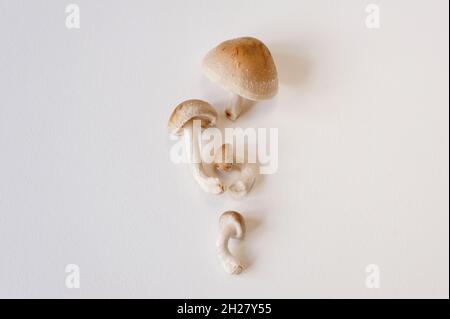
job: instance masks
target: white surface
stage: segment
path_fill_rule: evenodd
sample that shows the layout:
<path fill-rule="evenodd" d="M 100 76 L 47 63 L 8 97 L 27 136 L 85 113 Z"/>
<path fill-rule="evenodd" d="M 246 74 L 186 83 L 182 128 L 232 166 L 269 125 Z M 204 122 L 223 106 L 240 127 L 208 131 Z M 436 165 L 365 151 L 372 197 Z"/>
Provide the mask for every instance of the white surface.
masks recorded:
<path fill-rule="evenodd" d="M 75 1 L 81 8 L 81 29 L 69 30 L 64 26 L 66 1 L 0 1 L 0 297 L 278 297 L 449 297 L 448 166 L 448 1 L 375 1 L 381 8 L 381 29 L 366 29 L 366 1 L 81 1 Z M 244 127 L 279 127 L 279 171 L 260 180 L 251 195 L 238 203 L 227 196 L 207 196 L 194 182 L 187 167 L 169 162 L 168 153 L 172 143 L 167 136 L 166 123 L 173 106 L 185 98 L 203 98 L 222 110 L 228 95 L 202 76 L 199 63 L 204 54 L 220 41 L 242 35 L 254 35 L 267 43 L 278 65 L 281 85 L 277 99 L 257 105 L 235 124 Z M 251 264 L 246 272 L 234 278 L 223 273 L 215 254 L 218 215 L 228 209 L 240 210 L 248 219 L 249 233 L 238 252 Z M 81 267 L 81 289 L 65 288 L 65 265 L 73 263 Z M 381 269 L 381 289 L 367 289 L 365 266 L 374 263 Z"/>

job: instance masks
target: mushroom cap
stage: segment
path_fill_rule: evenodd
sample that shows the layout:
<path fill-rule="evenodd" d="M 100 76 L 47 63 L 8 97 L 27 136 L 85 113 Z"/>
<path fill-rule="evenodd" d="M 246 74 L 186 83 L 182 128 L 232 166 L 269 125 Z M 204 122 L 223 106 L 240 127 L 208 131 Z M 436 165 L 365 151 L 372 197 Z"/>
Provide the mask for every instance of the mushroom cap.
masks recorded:
<path fill-rule="evenodd" d="M 277 70 L 271 54 L 269 50 L 264 43 L 255 38 L 249 37 L 242 37 L 223 42 L 209 52 L 205 57 L 202 64 L 202 68 L 204 73 L 211 81 L 216 82 L 225 89 L 245 98 L 256 101 L 269 99 L 276 95 L 278 88 L 278 81 Z"/>
<path fill-rule="evenodd" d="M 222 230 L 226 230 L 224 229 L 230 226 L 234 227 L 234 233 L 232 233 L 231 237 L 237 239 L 241 239 L 244 237 L 246 228 L 245 227 L 245 222 L 243 216 L 239 213 L 235 211 L 226 211 L 220 216 L 219 221 L 219 225 L 221 229 Z"/>
<path fill-rule="evenodd" d="M 179 136 L 183 134 L 183 128 L 189 121 L 194 120 L 201 120 L 201 126 L 204 128 L 214 126 L 217 118 L 217 113 L 213 107 L 207 102 L 202 100 L 194 99 L 190 99 L 182 102 L 176 106 L 169 119 L 168 124 L 169 133 L 173 135 Z"/>

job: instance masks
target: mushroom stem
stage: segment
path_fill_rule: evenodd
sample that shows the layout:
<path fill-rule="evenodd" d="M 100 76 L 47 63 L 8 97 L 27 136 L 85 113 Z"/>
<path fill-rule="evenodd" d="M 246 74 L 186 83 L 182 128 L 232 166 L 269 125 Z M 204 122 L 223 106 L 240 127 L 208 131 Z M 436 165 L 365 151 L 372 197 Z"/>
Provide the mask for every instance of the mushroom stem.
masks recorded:
<path fill-rule="evenodd" d="M 248 164 L 243 164 L 240 169 L 241 172 L 240 179 L 235 182 L 228 187 L 228 190 L 234 198 L 239 199 L 246 195 L 250 191 L 254 184 L 256 178 L 253 168 Z"/>
<path fill-rule="evenodd" d="M 220 234 L 217 241 L 217 252 L 218 256 L 222 263 L 224 269 L 227 273 L 232 274 L 237 274 L 241 273 L 244 268 L 236 257 L 232 255 L 228 247 L 228 242 L 231 237 L 231 229 L 224 234 Z"/>
<path fill-rule="evenodd" d="M 242 217 L 239 213 L 235 212 L 226 212 L 220 217 L 221 231 L 216 242 L 217 250 L 217 254 L 220 260 L 225 271 L 230 274 L 237 274 L 241 273 L 244 268 L 244 266 L 236 257 L 232 255 L 228 247 L 229 238 L 242 239 L 245 231 L 245 225 Z"/>
<path fill-rule="evenodd" d="M 241 96 L 234 93 L 230 93 L 230 99 L 229 103 L 230 103 L 228 108 L 226 108 L 225 113 L 227 117 L 228 118 L 233 121 L 237 119 L 239 117 L 242 112 L 243 108 L 243 104 L 245 99 Z"/>
<path fill-rule="evenodd" d="M 204 191 L 214 194 L 219 194 L 223 192 L 223 187 L 222 183 L 218 177 L 209 176 L 209 175 L 205 173 L 202 163 L 200 152 L 199 143 L 199 137 L 201 133 L 201 129 L 194 129 L 193 123 L 189 123 L 184 127 L 184 135 L 186 148 L 186 152 L 188 155 L 188 159 L 192 173 L 196 181 L 197 181 Z"/>

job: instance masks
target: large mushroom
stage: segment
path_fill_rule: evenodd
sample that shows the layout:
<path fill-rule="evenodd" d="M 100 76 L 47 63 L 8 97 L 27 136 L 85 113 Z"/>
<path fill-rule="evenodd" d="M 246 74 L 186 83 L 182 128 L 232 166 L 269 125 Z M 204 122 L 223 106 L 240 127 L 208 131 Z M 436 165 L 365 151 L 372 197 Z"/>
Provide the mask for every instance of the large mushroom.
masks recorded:
<path fill-rule="evenodd" d="M 256 101 L 269 99 L 276 95 L 278 88 L 278 81 L 277 70 L 271 54 L 269 50 L 264 43 L 255 38 L 249 37 L 243 37 L 226 41 L 221 43 L 207 54 L 204 59 L 202 65 L 203 72 L 210 80 L 219 84 L 231 94 L 231 101 L 225 112 L 228 118 L 232 120 L 236 120 L 242 112 L 242 106 L 245 99 Z"/>
<path fill-rule="evenodd" d="M 201 133 L 201 129 L 195 130 L 192 121 L 199 120 L 202 128 L 214 126 L 217 118 L 217 113 L 213 107 L 208 103 L 201 100 L 194 99 L 187 100 L 177 105 L 172 113 L 168 122 L 169 133 L 175 136 L 184 136 L 186 148 L 186 152 L 191 169 L 194 177 L 204 191 L 214 194 L 219 194 L 223 192 L 223 185 L 220 179 L 215 176 L 209 176 L 204 170 L 202 163 L 201 154 L 199 144 L 199 138 Z"/>

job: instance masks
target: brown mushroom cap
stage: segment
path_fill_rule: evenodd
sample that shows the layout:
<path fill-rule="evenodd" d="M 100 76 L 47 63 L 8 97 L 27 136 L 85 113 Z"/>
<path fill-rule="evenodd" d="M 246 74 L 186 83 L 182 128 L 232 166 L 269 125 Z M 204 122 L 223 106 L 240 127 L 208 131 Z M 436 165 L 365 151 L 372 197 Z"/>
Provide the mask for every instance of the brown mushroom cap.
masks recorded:
<path fill-rule="evenodd" d="M 204 73 L 211 81 L 219 83 L 223 88 L 248 99 L 255 101 L 269 99 L 276 95 L 278 88 L 278 81 L 277 70 L 271 54 L 267 47 L 260 40 L 250 37 L 243 37 L 223 42 L 208 53 L 203 60 L 202 68 Z"/>
<path fill-rule="evenodd" d="M 182 135 L 183 131 L 182 129 L 189 121 L 194 120 L 200 120 L 203 122 L 201 124 L 203 128 L 214 126 L 217 118 L 217 113 L 213 107 L 207 102 L 202 100 L 194 99 L 190 99 L 182 102 L 176 106 L 169 119 L 168 124 L 169 133 L 173 135 Z"/>
<path fill-rule="evenodd" d="M 237 239 L 241 239 L 244 237 L 246 229 L 244 217 L 238 212 L 234 211 L 226 211 L 220 216 L 219 221 L 219 226 L 222 230 L 231 225 L 234 227 L 234 233 L 230 236 L 233 238 Z"/>

